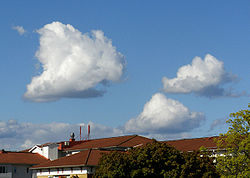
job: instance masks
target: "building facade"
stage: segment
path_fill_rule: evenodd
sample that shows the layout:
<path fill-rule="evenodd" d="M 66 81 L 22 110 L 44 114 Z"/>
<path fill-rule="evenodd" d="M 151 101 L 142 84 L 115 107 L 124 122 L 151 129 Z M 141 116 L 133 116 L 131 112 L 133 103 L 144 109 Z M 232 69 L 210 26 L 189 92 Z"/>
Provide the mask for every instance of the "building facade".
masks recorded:
<path fill-rule="evenodd" d="M 40 155 L 35 153 L 21 152 L 12 152 L 1 150 L 0 153 L 0 178 L 31 178 L 35 176 L 37 174 L 33 174 L 33 171 L 29 169 L 31 167 L 48 161 L 49 160 Z"/>

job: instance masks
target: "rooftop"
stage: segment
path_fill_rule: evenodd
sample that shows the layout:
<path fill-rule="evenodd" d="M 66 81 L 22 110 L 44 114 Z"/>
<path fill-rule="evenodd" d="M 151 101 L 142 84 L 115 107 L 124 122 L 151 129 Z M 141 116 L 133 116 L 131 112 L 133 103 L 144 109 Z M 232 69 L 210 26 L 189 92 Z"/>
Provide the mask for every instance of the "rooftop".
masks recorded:
<path fill-rule="evenodd" d="M 102 155 L 102 153 L 107 153 L 111 150 L 109 149 L 106 150 L 102 148 L 113 148 L 111 147 L 118 148 L 116 147 L 122 148 L 135 147 L 145 145 L 152 142 L 154 140 L 148 138 L 136 135 L 131 135 L 127 136 L 123 136 L 106 138 L 89 140 L 83 142 L 64 149 L 67 151 L 80 151 L 80 152 L 72 155 L 63 157 L 58 159 L 33 166 L 32 169 L 45 169 L 50 168 L 73 167 L 94 166 L 98 166 L 98 162 Z M 202 145 L 208 149 L 217 149 L 216 144 L 213 139 L 217 137 L 207 137 L 205 138 L 184 139 L 180 140 L 164 141 L 163 142 L 168 144 L 168 145 L 172 146 L 181 151 L 192 151 L 199 150 Z"/>
<path fill-rule="evenodd" d="M 0 153 L 0 164 L 24 164 L 33 165 L 40 164 L 46 162 L 48 162 L 48 159 L 36 153 L 22 152 L 14 152 L 6 151 L 2 150 Z"/>
<path fill-rule="evenodd" d="M 148 138 L 136 135 L 131 135 L 127 136 L 123 136 L 106 138 L 88 140 L 81 143 L 65 149 L 67 151 L 85 150 L 87 149 L 94 148 L 98 148 L 117 147 L 133 147 L 146 144 L 146 143 L 150 143 L 154 140 Z"/>
<path fill-rule="evenodd" d="M 38 165 L 32 167 L 32 169 L 51 168 L 70 167 L 89 166 L 97 166 L 98 164 L 98 162 L 102 155 L 100 154 L 102 153 L 106 153 L 109 151 L 104 151 L 89 149 L 90 150 L 85 150 L 75 154 L 68 156 L 63 157 L 53 161 L 48 162 Z"/>
<path fill-rule="evenodd" d="M 164 141 L 164 143 L 166 143 L 171 146 L 175 147 L 177 150 L 184 151 L 198 151 L 202 146 L 208 149 L 216 149 L 217 147 L 215 142 L 214 139 L 218 137 L 205 137 L 203 138 L 198 138 L 188 139 L 176 140 L 168 141 Z"/>

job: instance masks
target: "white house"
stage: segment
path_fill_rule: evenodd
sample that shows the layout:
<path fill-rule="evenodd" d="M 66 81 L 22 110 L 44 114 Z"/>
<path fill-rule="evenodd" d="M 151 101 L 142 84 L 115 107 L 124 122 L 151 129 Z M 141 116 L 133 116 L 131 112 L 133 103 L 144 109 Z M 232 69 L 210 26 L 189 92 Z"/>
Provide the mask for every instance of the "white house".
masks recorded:
<path fill-rule="evenodd" d="M 36 153 L 22 152 L 13 152 L 1 150 L 0 153 L 0 178 L 32 178 L 32 175 L 33 171 L 29 169 L 30 167 L 43 163 L 48 162 L 49 160 L 42 156 Z"/>

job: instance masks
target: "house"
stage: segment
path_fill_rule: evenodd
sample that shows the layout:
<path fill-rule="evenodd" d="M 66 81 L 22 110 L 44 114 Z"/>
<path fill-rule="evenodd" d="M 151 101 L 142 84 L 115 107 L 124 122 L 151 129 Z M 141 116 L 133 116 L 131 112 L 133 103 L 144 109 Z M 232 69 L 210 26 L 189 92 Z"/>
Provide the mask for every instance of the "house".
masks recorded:
<path fill-rule="evenodd" d="M 54 160 L 59 158 L 58 155 L 58 144 L 56 143 L 45 143 L 47 144 L 40 145 L 36 145 L 32 147 L 32 148 L 28 150 L 28 152 L 35 153 L 37 153 L 44 156 L 45 157 L 50 160 Z"/>
<path fill-rule="evenodd" d="M 36 173 L 37 178 L 71 178 L 75 177 L 82 178 L 91 178 L 95 170 L 98 165 L 98 162 L 101 157 L 102 153 L 107 153 L 114 150 L 124 152 L 129 149 L 145 145 L 154 141 L 148 138 L 136 135 L 129 135 L 127 136 L 112 137 L 106 138 L 76 141 L 73 136 L 69 141 L 56 143 L 57 147 L 57 151 L 58 159 L 52 159 L 52 157 L 48 156 L 48 159 L 53 160 L 48 162 L 33 166 L 31 169 Z M 202 146 L 206 148 L 212 154 L 216 153 L 217 149 L 216 144 L 213 140 L 217 137 L 209 137 L 205 138 L 184 139 L 180 140 L 162 141 L 165 143 L 176 148 L 178 150 L 184 152 L 198 151 Z M 32 147 L 29 151 L 50 155 L 47 150 L 52 149 L 56 146 L 51 146 L 51 143 Z M 44 148 L 42 149 L 47 151 L 42 152 L 40 148 Z"/>
<path fill-rule="evenodd" d="M 80 151 L 91 149 L 110 150 L 119 150 L 124 151 L 130 148 L 131 148 L 147 144 L 153 142 L 153 140 L 148 138 L 137 135 L 130 135 L 126 136 L 113 137 L 97 139 L 88 140 L 80 144 L 76 144 L 71 147 L 65 148 L 64 151 L 69 154 L 73 154 Z"/>
<path fill-rule="evenodd" d="M 32 176 L 32 170 L 28 169 L 32 166 L 47 162 L 49 160 L 39 154 L 35 153 L 23 152 L 13 152 L 2 150 L 0 152 L 0 178 L 31 178 Z"/>
<path fill-rule="evenodd" d="M 75 176 L 82 178 L 92 177 L 93 173 L 94 173 L 97 166 L 102 153 L 106 153 L 115 150 L 123 152 L 131 148 L 144 145 L 153 142 L 153 140 L 148 138 L 136 135 L 130 135 L 128 136 L 123 136 L 106 138 L 98 139 L 86 140 L 82 142 L 75 143 L 73 142 L 77 142 L 73 140 L 68 144 L 65 145 L 62 141 L 59 145 L 58 150 L 61 154 L 67 155 L 60 158 L 46 163 L 34 166 L 31 169 L 36 172 L 37 178 L 49 178 L 47 177 L 56 178 L 72 178 Z"/>
<path fill-rule="evenodd" d="M 77 141 L 75 140 L 73 134 L 69 140 L 70 141 L 66 141 L 53 143 L 38 144 L 29 149 L 23 151 L 27 152 L 36 153 L 37 153 L 45 157 L 50 160 L 53 160 L 66 156 L 66 152 L 64 150 L 67 148 L 69 148 L 78 144 L 80 144 L 86 141 L 87 140 L 83 140 Z"/>
<path fill-rule="evenodd" d="M 46 163 L 34 166 L 30 169 L 37 171 L 37 178 L 49 178 L 47 177 L 56 178 L 73 178 L 74 176 L 80 178 L 91 178 L 95 170 L 98 165 L 98 162 L 102 155 L 101 154 L 109 151 L 104 151 L 93 149 L 88 149 L 90 150 L 85 150 L 75 154 L 68 156 L 63 157 Z"/>

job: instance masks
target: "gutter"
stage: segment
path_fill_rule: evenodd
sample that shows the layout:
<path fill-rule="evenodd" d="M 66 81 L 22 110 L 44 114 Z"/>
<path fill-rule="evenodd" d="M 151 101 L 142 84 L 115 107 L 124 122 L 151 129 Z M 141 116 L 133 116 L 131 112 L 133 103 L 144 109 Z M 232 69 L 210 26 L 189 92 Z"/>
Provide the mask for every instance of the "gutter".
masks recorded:
<path fill-rule="evenodd" d="M 33 170 L 46 169 L 61 168 L 68 168 L 83 167 L 98 167 L 95 165 L 88 165 L 83 164 L 79 165 L 67 165 L 57 166 L 43 167 L 38 167 L 32 168 L 33 167 L 29 168 Z"/>

